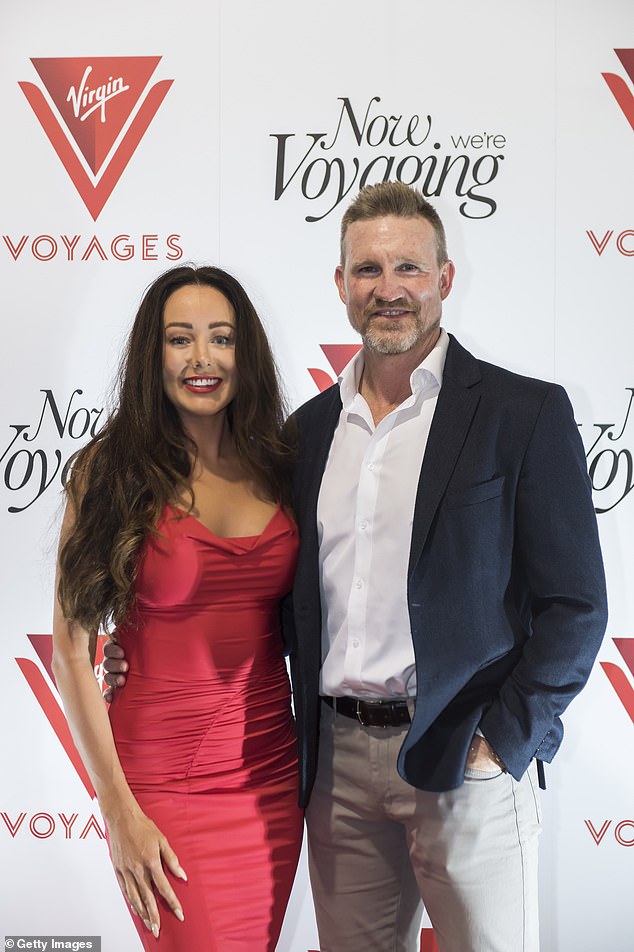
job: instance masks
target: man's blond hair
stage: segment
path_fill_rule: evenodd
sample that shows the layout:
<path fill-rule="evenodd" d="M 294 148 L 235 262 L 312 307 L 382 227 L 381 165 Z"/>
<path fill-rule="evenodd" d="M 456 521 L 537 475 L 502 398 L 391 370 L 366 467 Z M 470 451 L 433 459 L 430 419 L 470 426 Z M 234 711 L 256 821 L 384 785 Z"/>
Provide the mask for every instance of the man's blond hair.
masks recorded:
<path fill-rule="evenodd" d="M 435 232 L 438 264 L 443 265 L 448 259 L 445 231 L 442 221 L 436 210 L 423 196 L 421 192 L 412 187 L 396 181 L 390 181 L 363 187 L 344 214 L 341 223 L 340 243 L 341 265 L 345 263 L 345 238 L 349 225 L 356 221 L 371 220 L 391 215 L 404 218 L 422 218 L 431 224 Z"/>

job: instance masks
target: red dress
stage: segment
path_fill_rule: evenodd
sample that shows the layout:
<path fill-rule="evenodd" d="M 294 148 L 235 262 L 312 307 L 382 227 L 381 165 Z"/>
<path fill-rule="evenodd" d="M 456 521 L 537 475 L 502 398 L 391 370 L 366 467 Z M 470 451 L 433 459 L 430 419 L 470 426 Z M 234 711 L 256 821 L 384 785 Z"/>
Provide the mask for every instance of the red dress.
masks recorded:
<path fill-rule="evenodd" d="M 188 877 L 187 883 L 168 875 L 183 908 L 185 923 L 180 923 L 160 899 L 161 929 L 158 943 L 137 917 L 133 918 L 146 949 L 212 952 L 274 952 L 300 852 L 303 816 L 297 806 L 297 758 L 289 686 L 279 628 L 279 601 L 291 587 L 298 549 L 297 528 L 280 507 L 260 536 L 223 539 L 216 536 L 192 516 L 180 516 L 168 507 L 158 529 L 145 545 L 136 586 L 138 617 L 117 634 L 130 666 L 126 687 L 117 692 L 110 709 L 110 722 L 125 775 L 142 809 L 167 837 Z"/>

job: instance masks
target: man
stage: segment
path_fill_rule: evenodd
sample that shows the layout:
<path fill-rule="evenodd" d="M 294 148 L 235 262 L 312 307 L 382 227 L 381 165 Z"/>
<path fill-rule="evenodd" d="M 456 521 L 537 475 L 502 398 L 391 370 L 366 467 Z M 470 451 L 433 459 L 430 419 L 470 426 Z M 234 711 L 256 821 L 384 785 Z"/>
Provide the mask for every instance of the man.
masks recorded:
<path fill-rule="evenodd" d="M 540 821 L 535 762 L 552 760 L 562 739 L 561 713 L 586 682 L 606 626 L 604 575 L 583 449 L 567 397 L 561 387 L 513 374 L 475 359 L 440 327 L 442 303 L 451 290 L 454 274 L 440 217 L 418 192 L 397 182 L 365 187 L 344 215 L 336 283 L 350 321 L 364 345 L 334 387 L 297 410 L 299 455 L 295 476 L 295 505 L 302 543 L 288 626 L 300 753 L 301 802 L 307 805 L 310 870 L 322 952 L 414 951 L 424 901 L 442 952 L 533 952 L 538 948 L 537 845 Z"/>

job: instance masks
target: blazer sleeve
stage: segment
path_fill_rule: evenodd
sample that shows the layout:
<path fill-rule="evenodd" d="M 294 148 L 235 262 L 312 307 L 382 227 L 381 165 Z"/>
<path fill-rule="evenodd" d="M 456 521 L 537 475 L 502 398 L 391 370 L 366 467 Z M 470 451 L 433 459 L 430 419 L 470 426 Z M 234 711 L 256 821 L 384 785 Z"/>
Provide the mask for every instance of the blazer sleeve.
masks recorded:
<path fill-rule="evenodd" d="M 513 776 L 519 780 L 534 756 L 549 763 L 559 747 L 563 730 L 559 716 L 586 683 L 607 625 L 606 588 L 596 520 L 584 451 L 568 397 L 562 387 L 551 386 L 546 393 L 522 462 L 517 489 L 515 519 L 514 572 L 521 572 L 527 582 L 532 628 L 519 660 L 480 722 L 481 730 Z"/>

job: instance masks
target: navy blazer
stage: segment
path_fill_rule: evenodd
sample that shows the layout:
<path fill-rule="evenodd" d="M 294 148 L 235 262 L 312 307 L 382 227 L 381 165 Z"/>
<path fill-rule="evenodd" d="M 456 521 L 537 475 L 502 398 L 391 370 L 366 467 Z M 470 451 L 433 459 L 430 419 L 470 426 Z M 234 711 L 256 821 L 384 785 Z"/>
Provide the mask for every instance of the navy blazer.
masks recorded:
<path fill-rule="evenodd" d="M 474 358 L 451 335 L 442 381 L 418 484 L 409 557 L 408 602 L 416 664 L 417 686 L 415 713 L 397 762 L 400 775 L 413 786 L 430 791 L 450 790 L 462 784 L 468 748 L 478 725 L 513 777 L 520 778 L 534 757 L 550 763 L 562 740 L 561 713 L 586 683 L 607 623 L 605 581 L 584 451 L 566 392 L 557 385 L 523 377 Z M 321 621 L 316 510 L 321 480 L 342 406 L 337 385 L 306 403 L 295 413 L 300 451 L 294 479 L 295 509 L 302 541 L 292 599 L 292 620 L 287 616 L 300 757 L 300 803 L 306 804 L 314 780 L 318 743 Z"/>

